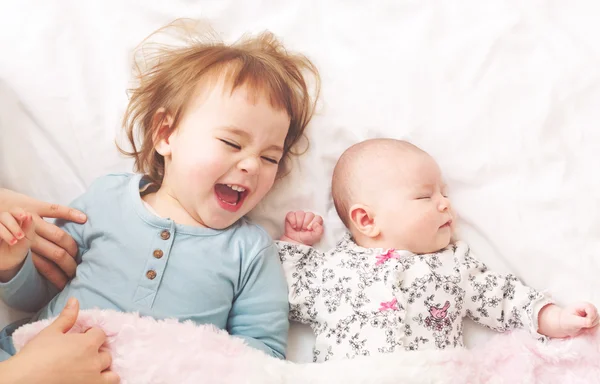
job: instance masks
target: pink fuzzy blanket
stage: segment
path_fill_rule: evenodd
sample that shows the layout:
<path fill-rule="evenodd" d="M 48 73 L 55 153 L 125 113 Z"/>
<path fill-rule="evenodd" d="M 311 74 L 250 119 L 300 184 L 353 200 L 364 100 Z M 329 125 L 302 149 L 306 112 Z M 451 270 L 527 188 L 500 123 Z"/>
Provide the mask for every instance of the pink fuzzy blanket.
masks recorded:
<path fill-rule="evenodd" d="M 471 350 L 405 352 L 315 364 L 296 364 L 276 359 L 248 347 L 240 340 L 210 326 L 201 326 L 169 320 L 159 321 L 134 314 L 127 314 L 110 311 L 92 310 L 81 312 L 77 324 L 70 332 L 80 332 L 92 326 L 101 327 L 108 335 L 106 346 L 113 355 L 113 370 L 120 375 L 123 384 L 142 383 L 339 383 L 533 383 L 600 383 L 600 333 L 596 330 L 571 340 L 553 340 L 546 344 L 539 343 L 522 331 L 496 336 L 483 345 Z M 20 327 L 12 337 L 17 351 L 51 321 L 46 320 Z"/>

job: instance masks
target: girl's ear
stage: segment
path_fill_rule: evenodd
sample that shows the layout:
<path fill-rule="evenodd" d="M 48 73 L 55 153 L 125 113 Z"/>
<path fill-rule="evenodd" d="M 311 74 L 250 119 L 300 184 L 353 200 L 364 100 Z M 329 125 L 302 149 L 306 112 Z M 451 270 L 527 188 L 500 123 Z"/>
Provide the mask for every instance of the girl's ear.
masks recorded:
<path fill-rule="evenodd" d="M 154 147 L 157 152 L 164 157 L 171 156 L 171 150 L 170 139 L 173 132 L 172 126 L 173 122 L 171 115 L 167 112 L 165 108 L 161 108 L 154 114 L 153 121 L 153 125 L 154 132 L 153 137 Z"/>

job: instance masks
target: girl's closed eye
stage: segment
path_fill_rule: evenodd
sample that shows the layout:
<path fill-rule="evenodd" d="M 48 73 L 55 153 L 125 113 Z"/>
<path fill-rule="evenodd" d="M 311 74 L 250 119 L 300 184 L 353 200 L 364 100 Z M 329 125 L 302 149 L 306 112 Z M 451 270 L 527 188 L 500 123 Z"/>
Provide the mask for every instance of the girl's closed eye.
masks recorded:
<path fill-rule="evenodd" d="M 268 157 L 264 157 L 263 155 L 262 159 L 268 162 L 276 165 L 279 164 L 279 161 L 273 158 Z"/>
<path fill-rule="evenodd" d="M 232 142 L 223 139 L 219 139 L 220 141 L 229 146 L 238 150 L 242 149 L 241 148 L 241 146 Z"/>

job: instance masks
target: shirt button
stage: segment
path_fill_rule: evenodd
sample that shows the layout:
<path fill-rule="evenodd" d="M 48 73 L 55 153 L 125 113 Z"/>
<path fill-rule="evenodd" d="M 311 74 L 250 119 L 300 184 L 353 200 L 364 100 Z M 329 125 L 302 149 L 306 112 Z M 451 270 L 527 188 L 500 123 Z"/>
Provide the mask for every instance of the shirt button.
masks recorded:
<path fill-rule="evenodd" d="M 160 235 L 160 237 L 164 240 L 168 240 L 170 237 L 170 232 L 167 230 L 163 230 Z"/>
<path fill-rule="evenodd" d="M 153 280 L 155 277 L 156 279 L 157 273 L 153 270 L 149 270 L 146 272 L 146 276 L 149 280 Z"/>
<path fill-rule="evenodd" d="M 154 250 L 153 255 L 156 259 L 158 259 L 162 258 L 163 254 L 163 251 L 159 249 L 155 249 L 157 250 Z"/>

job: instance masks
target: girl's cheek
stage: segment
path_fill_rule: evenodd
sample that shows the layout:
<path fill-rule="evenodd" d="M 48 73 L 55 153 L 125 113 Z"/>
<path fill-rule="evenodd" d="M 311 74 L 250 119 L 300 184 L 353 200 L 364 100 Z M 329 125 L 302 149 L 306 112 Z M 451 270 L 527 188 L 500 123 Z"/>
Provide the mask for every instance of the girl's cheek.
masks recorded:
<path fill-rule="evenodd" d="M 263 197 L 271 190 L 275 183 L 275 179 L 274 176 L 271 180 L 271 178 L 265 178 L 264 182 L 259 185 L 259 193 L 263 193 Z"/>

